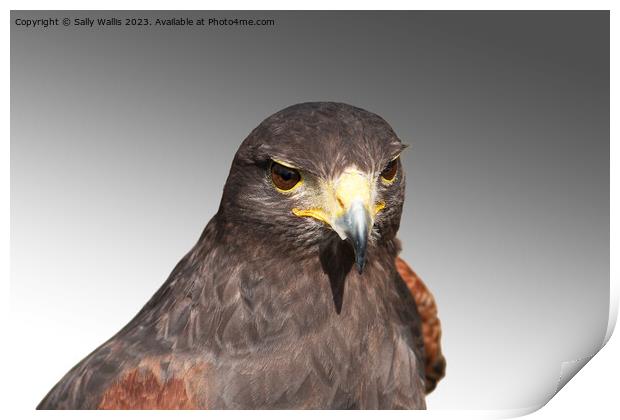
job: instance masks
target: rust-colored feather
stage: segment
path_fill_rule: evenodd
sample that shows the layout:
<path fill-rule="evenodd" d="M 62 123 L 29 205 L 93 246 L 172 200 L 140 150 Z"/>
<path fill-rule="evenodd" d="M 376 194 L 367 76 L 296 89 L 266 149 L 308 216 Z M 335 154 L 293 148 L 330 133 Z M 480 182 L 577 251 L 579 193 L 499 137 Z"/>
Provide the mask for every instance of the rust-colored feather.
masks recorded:
<path fill-rule="evenodd" d="M 122 372 L 117 379 L 105 390 L 97 407 L 101 409 L 165 409 L 204 409 L 208 408 L 203 398 L 206 391 L 206 371 L 204 364 L 191 361 L 185 363 L 171 362 L 168 358 L 156 360 L 145 359 L 136 367 Z M 165 370 L 160 365 L 167 366 Z"/>
<path fill-rule="evenodd" d="M 183 380 L 172 378 L 162 383 L 151 371 L 145 371 L 133 370 L 128 373 L 120 380 L 107 389 L 98 408 L 103 409 L 188 409 L 197 408 L 189 401 Z"/>
<path fill-rule="evenodd" d="M 435 389 L 437 382 L 445 376 L 446 362 L 441 349 L 441 325 L 438 315 L 435 299 L 424 283 L 404 260 L 397 256 L 396 261 L 396 266 L 399 273 L 411 292 L 416 304 L 422 323 L 422 330 L 425 352 L 426 394 L 430 393 Z"/>

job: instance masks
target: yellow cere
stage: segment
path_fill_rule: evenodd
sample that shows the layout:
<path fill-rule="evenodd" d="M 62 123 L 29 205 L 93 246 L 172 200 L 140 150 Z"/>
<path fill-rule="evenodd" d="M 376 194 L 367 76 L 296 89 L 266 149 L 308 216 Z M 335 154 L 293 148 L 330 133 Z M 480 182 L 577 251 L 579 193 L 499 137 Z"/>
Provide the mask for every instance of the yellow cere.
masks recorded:
<path fill-rule="evenodd" d="M 293 214 L 299 217 L 312 217 L 329 225 L 348 211 L 354 201 L 361 201 L 365 206 L 372 217 L 376 216 L 386 206 L 384 202 L 377 202 L 374 206 L 371 204 L 373 199 L 373 183 L 370 177 L 354 168 L 350 168 L 345 170 L 339 178 L 333 182 L 324 181 L 320 183 L 320 195 L 311 208 L 305 209 L 296 208 L 292 209 Z"/>
<path fill-rule="evenodd" d="M 326 213 L 321 209 L 310 209 L 302 210 L 304 209 L 293 208 L 292 211 L 296 216 L 301 217 L 312 217 L 325 223 L 329 225 L 330 222 Z"/>
<path fill-rule="evenodd" d="M 375 204 L 374 213 L 375 216 L 382 210 L 386 207 L 386 204 L 382 201 Z"/>
<path fill-rule="evenodd" d="M 349 209 L 354 200 L 362 201 L 368 209 L 371 198 L 371 183 L 369 178 L 362 173 L 354 169 L 346 169 L 334 184 L 335 195 L 339 205 L 337 216 Z"/>

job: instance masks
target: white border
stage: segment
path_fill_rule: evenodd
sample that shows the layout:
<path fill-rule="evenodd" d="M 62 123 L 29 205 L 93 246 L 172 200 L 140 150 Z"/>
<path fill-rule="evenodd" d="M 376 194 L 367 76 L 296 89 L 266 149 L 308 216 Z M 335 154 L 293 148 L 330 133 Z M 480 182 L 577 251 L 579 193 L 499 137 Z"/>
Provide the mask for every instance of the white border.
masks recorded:
<path fill-rule="evenodd" d="M 619 214 L 617 187 L 618 183 L 618 86 L 614 78 L 618 69 L 618 23 L 616 2 L 608 1 L 525 1 L 469 1 L 466 9 L 463 2 L 455 1 L 427 2 L 381 1 L 381 9 L 453 10 L 610 10 L 611 44 L 610 52 L 611 76 L 610 92 L 611 96 L 611 148 L 610 163 L 611 167 L 610 228 L 610 285 L 611 293 L 610 320 L 605 341 L 610 339 L 617 320 L 618 308 L 618 223 L 614 215 Z M 618 338 L 614 336 L 607 345 L 545 408 L 527 416 L 538 418 L 582 418 L 587 415 L 596 418 L 617 418 L 620 411 L 616 402 L 617 382 L 620 364 L 617 355 L 620 349 Z M 238 1 L 234 6 L 221 2 L 195 1 L 178 1 L 174 2 L 152 1 L 147 2 L 110 0 L 85 3 L 77 1 L 65 1 L 53 2 L 54 9 L 94 10 L 98 9 L 119 10 L 253 10 L 376 9 L 377 3 L 366 0 L 337 2 L 321 0 L 291 3 L 282 1 Z M 3 72 L 5 81 L 2 85 L 5 100 L 2 122 L 4 135 L 0 148 L 0 186 L 2 194 L 2 205 L 0 209 L 3 223 L 0 231 L 3 239 L 0 243 L 0 316 L 0 331 L 8 331 L 10 261 L 10 81 L 9 73 L 10 47 L 10 20 L 4 20 L 1 43 L 5 47 Z M 62 413 L 44 412 L 19 412 L 10 404 L 10 394 L 20 391 L 11 388 L 10 378 L 3 377 L 0 383 L 0 390 L 3 396 L 3 411 L 8 411 L 8 418 L 20 418 L 29 414 L 43 417 L 84 418 L 114 416 L 138 418 L 198 417 L 203 418 L 206 414 L 201 412 L 66 412 Z M 466 411 L 430 411 L 416 414 L 424 417 L 447 418 L 493 418 L 520 415 L 528 412 Z M 9 9 L 24 10 L 48 9 L 53 6 L 47 1 L 28 1 L 24 2 L 8 1 Z M 302 417 L 319 415 L 328 417 L 373 416 L 377 413 L 297 412 L 293 415 Z M 292 413 L 283 411 L 255 412 L 247 415 L 281 418 L 289 417 Z M 241 417 L 245 412 L 217 412 L 207 414 L 212 417 Z M 20 344 L 8 342 L 6 334 L 0 334 L 0 348 Z M 410 412 L 390 412 L 389 416 L 412 416 Z M 24 374 L 37 374 L 28 371 L 28 367 L 24 365 Z M 1 357 L 6 365 L 12 362 L 5 357 Z"/>

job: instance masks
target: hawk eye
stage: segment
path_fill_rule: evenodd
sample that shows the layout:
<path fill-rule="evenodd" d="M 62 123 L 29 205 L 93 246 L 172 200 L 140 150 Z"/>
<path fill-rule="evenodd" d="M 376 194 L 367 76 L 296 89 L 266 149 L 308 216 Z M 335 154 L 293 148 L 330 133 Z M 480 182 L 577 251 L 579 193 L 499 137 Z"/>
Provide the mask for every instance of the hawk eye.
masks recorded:
<path fill-rule="evenodd" d="M 300 173 L 296 169 L 290 168 L 276 162 L 273 162 L 271 166 L 271 178 L 274 185 L 279 189 L 285 191 L 291 190 L 294 187 L 301 181 L 301 177 Z"/>
<path fill-rule="evenodd" d="M 398 169 L 399 159 L 400 158 L 397 158 L 388 163 L 381 173 L 381 177 L 385 180 L 388 181 L 392 181 L 396 175 Z"/>

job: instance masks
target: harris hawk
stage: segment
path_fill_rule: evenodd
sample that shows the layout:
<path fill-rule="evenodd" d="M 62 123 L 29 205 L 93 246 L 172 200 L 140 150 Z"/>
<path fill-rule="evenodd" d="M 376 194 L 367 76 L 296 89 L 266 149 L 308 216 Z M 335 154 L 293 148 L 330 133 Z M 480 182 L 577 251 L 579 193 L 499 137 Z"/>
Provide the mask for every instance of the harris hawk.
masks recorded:
<path fill-rule="evenodd" d="M 425 397 L 444 374 L 445 362 L 440 345 L 441 329 L 433 296 L 419 278 L 399 256 L 400 243 L 396 236 L 400 223 L 406 181 L 399 157 L 404 146 L 386 121 L 373 113 L 342 103 L 318 102 L 293 105 L 267 118 L 244 139 L 233 160 L 217 214 L 208 223 L 195 246 L 184 256 L 158 291 L 125 327 L 72 368 L 41 401 L 37 409 L 195 409 L 334 408 L 426 409 Z"/>

